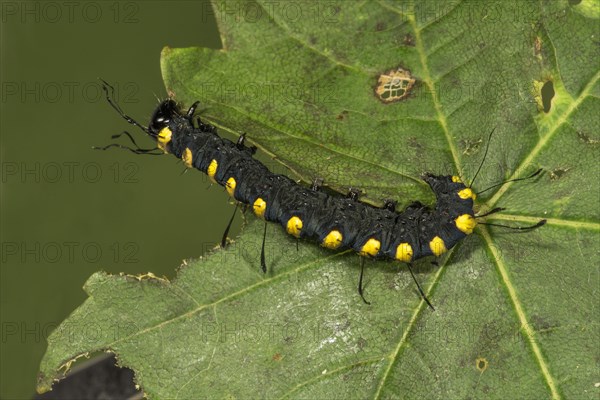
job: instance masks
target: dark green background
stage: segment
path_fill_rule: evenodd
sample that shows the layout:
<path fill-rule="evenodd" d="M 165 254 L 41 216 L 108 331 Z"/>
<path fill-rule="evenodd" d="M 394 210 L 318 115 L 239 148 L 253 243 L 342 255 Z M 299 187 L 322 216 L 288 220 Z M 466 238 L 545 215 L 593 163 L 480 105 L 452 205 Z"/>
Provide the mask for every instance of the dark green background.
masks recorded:
<path fill-rule="evenodd" d="M 127 129 L 141 139 L 142 133 L 128 126 L 99 95 L 98 76 L 118 86 L 123 109 L 146 124 L 159 98 L 166 96 L 159 66 L 160 51 L 164 46 L 179 47 L 195 46 L 221 48 L 214 16 L 207 3 L 197 1 L 101 2 L 74 2 L 73 13 L 61 2 L 2 2 L 1 80 L 2 84 L 1 136 L 2 178 L 1 238 L 2 243 L 1 292 L 2 331 L 1 398 L 29 398 L 33 397 L 38 366 L 46 347 L 46 337 L 86 296 L 81 287 L 93 272 L 101 270 L 134 274 L 148 272 L 171 277 L 183 259 L 199 256 L 218 242 L 232 208 L 221 188 L 210 188 L 206 177 L 194 171 L 181 175 L 184 167 L 172 157 L 145 157 L 118 150 L 107 152 L 93 151 L 90 146 L 111 143 L 111 135 Z M 141 145 L 150 145 L 148 140 L 140 139 Z M 24 169 L 35 171 L 23 176 Z M 23 249 L 33 250 L 21 255 Z"/>

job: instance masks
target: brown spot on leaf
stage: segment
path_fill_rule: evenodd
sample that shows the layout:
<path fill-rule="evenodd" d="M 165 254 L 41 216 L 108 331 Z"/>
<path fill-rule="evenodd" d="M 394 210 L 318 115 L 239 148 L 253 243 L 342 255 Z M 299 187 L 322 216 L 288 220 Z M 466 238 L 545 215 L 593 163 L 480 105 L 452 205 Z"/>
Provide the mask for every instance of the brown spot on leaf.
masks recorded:
<path fill-rule="evenodd" d="M 536 57 L 541 57 L 542 43 L 541 38 L 538 36 L 536 36 L 534 43 L 534 53 Z"/>
<path fill-rule="evenodd" d="M 383 31 L 385 28 L 385 23 L 383 22 L 377 22 L 375 29 L 377 31 Z"/>
<path fill-rule="evenodd" d="M 561 325 L 557 323 L 552 321 L 547 318 L 537 314 L 533 314 L 530 319 L 530 322 L 534 330 L 538 333 L 544 333 L 545 331 L 549 331 Z"/>
<path fill-rule="evenodd" d="M 348 111 L 346 110 L 343 111 L 339 114 L 336 116 L 337 121 L 338 120 L 344 120 L 347 115 L 348 115 Z"/>
<path fill-rule="evenodd" d="M 600 143 L 600 139 L 596 139 L 592 138 L 584 133 L 580 131 L 577 132 L 577 133 L 579 140 L 586 144 L 595 145 Z"/>
<path fill-rule="evenodd" d="M 368 343 L 367 340 L 361 337 L 360 337 L 357 342 L 358 347 L 362 350 L 362 349 L 366 347 Z"/>
<path fill-rule="evenodd" d="M 273 355 L 272 360 L 275 361 L 281 361 L 283 357 L 282 356 L 280 353 L 277 353 Z"/>
<path fill-rule="evenodd" d="M 477 139 L 464 139 L 460 141 L 460 145 L 463 149 L 463 154 L 466 155 L 471 155 L 476 153 L 480 148 L 483 142 L 484 141 L 481 138 Z"/>
<path fill-rule="evenodd" d="M 409 33 L 408 33 L 404 36 L 403 40 L 403 44 L 407 46 L 413 46 L 415 45 L 413 36 Z"/>
<path fill-rule="evenodd" d="M 378 79 L 378 83 L 375 89 L 375 93 L 380 100 L 385 103 L 391 103 L 399 101 L 407 97 L 408 96 L 416 81 L 409 71 L 402 68 L 403 67 L 397 67 L 399 68 L 390 70 L 380 75 Z"/>
<path fill-rule="evenodd" d="M 558 167 L 554 169 L 549 171 L 551 181 L 555 181 L 563 177 L 570 169 L 569 167 Z"/>

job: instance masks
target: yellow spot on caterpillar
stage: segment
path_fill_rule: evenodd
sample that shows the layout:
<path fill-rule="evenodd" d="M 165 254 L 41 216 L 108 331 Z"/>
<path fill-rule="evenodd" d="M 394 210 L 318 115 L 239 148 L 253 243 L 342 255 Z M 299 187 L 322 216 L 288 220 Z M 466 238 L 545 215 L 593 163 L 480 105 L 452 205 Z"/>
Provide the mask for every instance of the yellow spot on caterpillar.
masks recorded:
<path fill-rule="evenodd" d="M 435 256 L 439 256 L 447 251 L 447 249 L 443 240 L 439 236 L 435 236 L 430 242 L 429 245 L 432 252 Z"/>
<path fill-rule="evenodd" d="M 456 183 L 460 183 L 462 182 L 460 177 L 456 176 L 452 176 L 452 182 Z"/>
<path fill-rule="evenodd" d="M 470 235 L 477 224 L 476 220 L 471 215 L 467 214 L 462 214 L 464 215 L 461 215 L 455 219 L 455 224 L 458 229 L 463 232 Z"/>
<path fill-rule="evenodd" d="M 186 148 L 183 153 L 182 156 L 182 160 L 184 164 L 187 168 L 192 168 L 192 164 L 193 158 L 191 150 L 188 148 Z"/>
<path fill-rule="evenodd" d="M 395 256 L 396 260 L 404 262 L 410 262 L 412 258 L 413 254 L 413 250 L 409 243 L 400 243 L 397 247 L 396 254 Z"/>
<path fill-rule="evenodd" d="M 338 230 L 332 230 L 324 239 L 321 246 L 331 249 L 337 249 L 342 244 L 343 236 Z"/>
<path fill-rule="evenodd" d="M 476 199 L 476 194 L 470 189 L 472 188 L 466 188 L 458 192 L 458 196 L 462 199 L 466 199 L 470 198 L 474 200 Z"/>
<path fill-rule="evenodd" d="M 253 204 L 253 210 L 255 214 L 256 215 L 261 218 L 264 218 L 264 216 L 266 209 L 267 204 L 266 203 L 262 198 L 257 198 Z"/>
<path fill-rule="evenodd" d="M 218 165 L 218 163 L 214 158 L 210 163 L 207 170 L 207 174 L 211 180 L 215 183 L 216 183 L 215 176 L 217 171 Z"/>
<path fill-rule="evenodd" d="M 236 186 L 236 182 L 235 178 L 231 177 L 227 180 L 225 187 L 226 186 L 227 191 L 231 197 L 234 197 L 234 194 Z"/>
<path fill-rule="evenodd" d="M 157 136 L 157 147 L 158 147 L 166 153 L 167 153 L 166 147 L 171 140 L 172 136 L 172 132 L 168 127 L 164 127 L 166 128 L 161 129 Z"/>
<path fill-rule="evenodd" d="M 361 249 L 359 254 L 362 256 L 376 256 L 380 249 L 381 243 L 377 240 L 373 238 L 370 238 L 363 246 Z"/>
<path fill-rule="evenodd" d="M 299 217 L 295 216 L 293 216 L 288 220 L 287 225 L 287 233 L 294 236 L 298 239 L 300 237 L 300 233 L 303 226 L 303 222 L 302 221 Z"/>

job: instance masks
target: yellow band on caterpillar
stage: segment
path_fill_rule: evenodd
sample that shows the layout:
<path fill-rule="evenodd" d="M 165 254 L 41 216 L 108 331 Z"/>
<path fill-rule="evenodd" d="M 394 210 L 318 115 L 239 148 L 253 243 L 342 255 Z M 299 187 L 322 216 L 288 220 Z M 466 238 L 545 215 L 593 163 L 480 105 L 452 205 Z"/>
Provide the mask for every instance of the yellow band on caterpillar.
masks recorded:
<path fill-rule="evenodd" d="M 377 239 L 371 238 L 362 246 L 362 247 L 359 254 L 362 256 L 376 256 L 378 253 L 380 249 L 381 243 Z"/>
<path fill-rule="evenodd" d="M 287 233 L 296 237 L 297 239 L 298 237 L 299 239 L 301 230 L 302 230 L 303 224 L 302 220 L 298 217 L 297 216 L 293 216 L 288 220 L 287 225 Z"/>
<path fill-rule="evenodd" d="M 171 140 L 172 136 L 172 131 L 167 127 L 163 127 L 165 128 L 161 129 L 157 136 L 157 147 L 164 151 L 166 153 L 167 153 L 167 149 L 166 149 L 168 144 Z"/>
<path fill-rule="evenodd" d="M 218 163 L 214 158 L 210 163 L 207 170 L 207 174 L 211 180 L 212 182 L 217 183 L 215 179 L 215 176 L 217 171 L 218 165 Z"/>
<path fill-rule="evenodd" d="M 225 187 L 226 186 L 227 193 L 232 197 L 234 197 L 235 189 L 237 184 L 235 178 L 231 177 L 227 180 Z"/>
<path fill-rule="evenodd" d="M 395 256 L 396 260 L 404 262 L 410 262 L 412 258 L 413 254 L 413 250 L 409 243 L 400 243 L 397 247 L 396 254 Z"/>
<path fill-rule="evenodd" d="M 187 168 L 192 168 L 193 156 L 191 150 L 188 148 L 186 148 L 183 153 L 182 156 L 182 160 L 184 164 Z"/>
<path fill-rule="evenodd" d="M 447 251 L 447 249 L 443 240 L 439 236 L 435 236 L 430 242 L 429 245 L 432 252 L 435 256 L 439 256 Z"/>
<path fill-rule="evenodd" d="M 463 214 L 455 219 L 455 224 L 458 229 L 466 234 L 470 234 L 474 231 L 473 230 L 477 224 L 476 220 L 471 215 L 467 214 Z"/>
<path fill-rule="evenodd" d="M 472 188 L 466 188 L 458 192 L 458 196 L 462 199 L 466 200 L 466 199 L 470 198 L 474 200 L 476 199 L 476 194 L 470 189 Z"/>
<path fill-rule="evenodd" d="M 322 246 L 330 249 L 336 249 L 341 246 L 343 238 L 343 235 L 337 230 L 332 230 L 324 239 L 322 243 Z"/>
<path fill-rule="evenodd" d="M 254 201 L 253 206 L 253 210 L 255 214 L 256 215 L 261 218 L 264 218 L 264 215 L 266 210 L 267 204 L 262 198 L 258 198 Z"/>

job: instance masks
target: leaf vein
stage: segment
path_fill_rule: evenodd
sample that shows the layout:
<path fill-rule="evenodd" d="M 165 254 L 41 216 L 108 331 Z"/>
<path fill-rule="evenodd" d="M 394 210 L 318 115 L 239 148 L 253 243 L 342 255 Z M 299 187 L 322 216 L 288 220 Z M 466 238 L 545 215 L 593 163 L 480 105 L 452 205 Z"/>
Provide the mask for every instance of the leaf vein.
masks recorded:
<path fill-rule="evenodd" d="M 480 231 L 493 257 L 494 262 L 500 275 L 521 325 L 521 328 L 532 350 L 538 365 L 545 381 L 550 390 L 553 399 L 560 399 L 560 395 L 555 381 L 550 372 L 547 362 L 543 356 L 540 348 L 535 338 L 535 332 L 532 326 L 528 321 L 524 310 L 518 297 L 514 286 L 508 274 L 507 268 L 503 262 L 496 246 L 493 245 L 493 242 L 488 230 L 482 226 Z"/>
<path fill-rule="evenodd" d="M 344 371 L 350 370 L 356 367 L 361 366 L 372 364 L 383 361 L 386 358 L 380 357 L 374 357 L 363 360 L 347 365 L 345 365 L 330 371 L 316 375 L 316 376 L 299 383 L 294 387 L 280 397 L 282 399 L 289 397 L 293 393 L 305 386 L 313 383 L 317 382 L 322 379 Z"/>
<path fill-rule="evenodd" d="M 532 216 L 528 216 L 508 214 L 499 214 L 490 219 L 498 220 L 511 221 L 518 221 L 532 223 L 537 223 L 541 219 L 546 219 L 548 225 L 552 225 L 569 227 L 574 228 L 579 228 L 591 230 L 600 230 L 600 222 L 588 222 L 575 220 L 571 220 L 559 218 L 551 218 Z"/>

